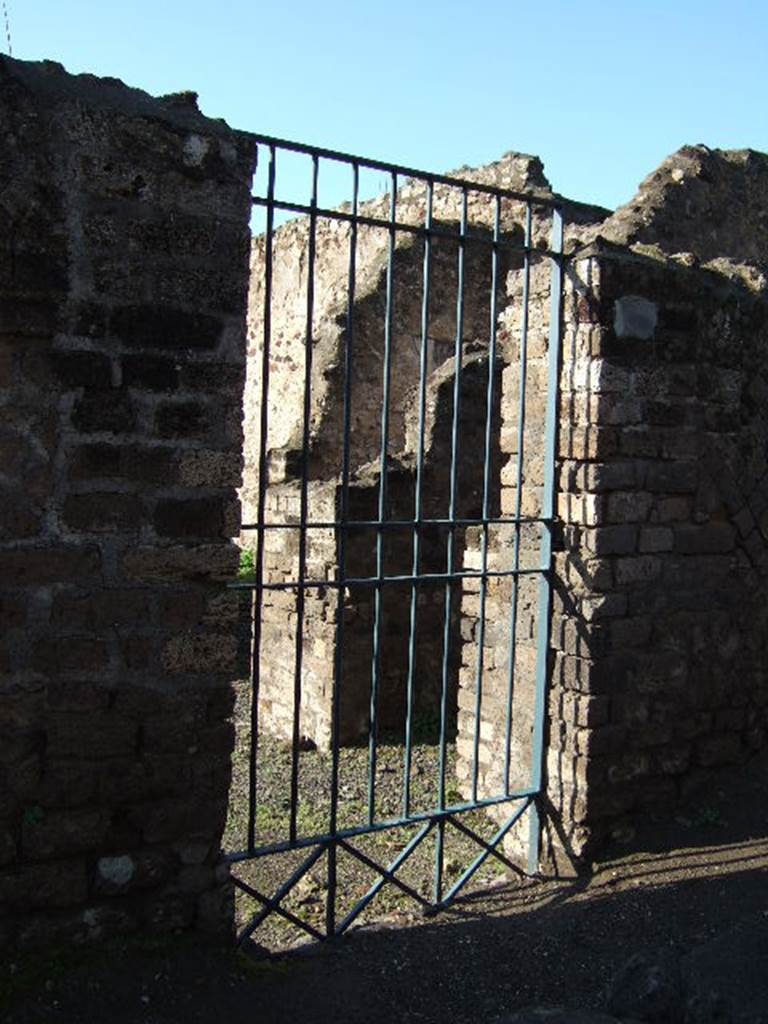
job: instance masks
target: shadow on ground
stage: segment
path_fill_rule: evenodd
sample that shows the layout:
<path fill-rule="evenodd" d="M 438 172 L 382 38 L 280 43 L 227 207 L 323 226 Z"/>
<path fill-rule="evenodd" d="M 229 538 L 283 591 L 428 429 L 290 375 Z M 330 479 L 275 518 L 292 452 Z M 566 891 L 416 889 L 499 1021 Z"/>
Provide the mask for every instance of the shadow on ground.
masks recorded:
<path fill-rule="evenodd" d="M 18 988 L 5 1020 L 10 1024 L 41 1022 L 136 1024 L 256 1022 L 260 1024 L 399 1021 L 481 1024 L 530 1005 L 566 1006 L 576 1009 L 602 1009 L 606 984 L 632 954 L 681 954 L 722 934 L 747 916 L 768 908 L 768 758 L 762 757 L 697 794 L 684 810 L 667 819 L 648 819 L 630 845 L 606 850 L 588 880 L 512 883 L 467 898 L 437 919 L 399 918 L 358 930 L 344 940 L 275 961 L 259 961 L 185 940 L 147 949 L 134 944 L 89 952 L 87 961 L 60 970 L 55 963 Z M 27 968 L 17 963 L 16 976 Z"/>

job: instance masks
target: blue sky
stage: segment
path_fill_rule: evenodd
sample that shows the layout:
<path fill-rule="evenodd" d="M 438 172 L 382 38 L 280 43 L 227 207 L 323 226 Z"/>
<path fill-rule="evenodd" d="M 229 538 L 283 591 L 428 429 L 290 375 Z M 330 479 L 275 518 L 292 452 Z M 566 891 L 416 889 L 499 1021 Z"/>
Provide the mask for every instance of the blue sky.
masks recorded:
<path fill-rule="evenodd" d="M 224 118 L 234 126 L 435 171 L 488 162 L 510 149 L 540 154 L 555 190 L 578 199 L 612 207 L 630 198 L 640 180 L 680 144 L 702 142 L 714 147 L 768 149 L 768 4 L 763 0 L 602 0 L 533 2 L 404 0 L 284 0 L 280 2 L 137 0 L 120 4 L 105 0 L 7 0 L 14 56 L 24 59 L 55 59 L 72 71 L 111 75 L 156 94 L 194 88 L 206 115 Z M 0 51 L 8 51 L 4 32 L 0 31 Z"/>

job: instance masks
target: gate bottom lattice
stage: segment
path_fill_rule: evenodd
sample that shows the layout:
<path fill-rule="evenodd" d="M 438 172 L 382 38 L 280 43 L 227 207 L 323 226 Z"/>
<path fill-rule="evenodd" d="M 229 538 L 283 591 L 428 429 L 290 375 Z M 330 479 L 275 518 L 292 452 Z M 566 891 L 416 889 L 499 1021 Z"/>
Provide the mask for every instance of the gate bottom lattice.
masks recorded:
<path fill-rule="evenodd" d="M 264 230 L 254 242 L 253 324 L 257 350 L 246 385 L 258 395 L 250 443 L 258 458 L 249 489 L 255 493 L 255 522 L 243 525 L 243 536 L 253 536 L 251 575 L 233 586 L 253 593 L 252 677 L 246 730 L 243 835 L 228 838 L 235 886 L 259 907 L 240 932 L 243 942 L 270 918 L 279 918 L 317 941 L 345 933 L 388 885 L 429 913 L 448 907 L 488 861 L 520 872 L 504 841 L 528 821 L 528 873 L 538 869 L 549 634 L 562 267 L 562 217 L 555 201 L 491 184 L 442 176 L 261 137 L 263 185 L 253 197 Z M 435 737 L 430 797 L 415 786 L 419 732 L 428 720 Z M 278 178 L 278 161 L 305 163 L 308 197 L 289 202 Z M 339 864 L 353 863 L 376 880 L 339 906 Z M 533 273 L 548 283 L 548 323 L 529 327 Z M 319 202 L 321 183 L 348 175 L 351 201 L 329 208 Z M 408 872 L 429 841 L 435 843 L 430 894 Z M 394 738 L 399 764 L 397 810 L 381 796 Z M 257 884 L 247 866 L 290 858 L 277 884 Z M 387 194 L 364 201 L 361 181 L 370 171 L 388 180 Z M 300 913 L 307 881 L 322 892 L 323 912 Z M 365 762 L 362 779 L 347 779 L 345 750 L 354 748 Z M 445 866 L 450 837 L 461 837 L 463 864 Z M 320 788 L 305 773 L 309 751 L 326 774 Z M 362 794 L 358 820 L 349 821 L 350 793 Z M 477 813 L 493 816 L 494 832 L 483 836 Z M 448 776 L 455 736 L 456 786 Z M 376 836 L 385 855 L 363 848 Z"/>

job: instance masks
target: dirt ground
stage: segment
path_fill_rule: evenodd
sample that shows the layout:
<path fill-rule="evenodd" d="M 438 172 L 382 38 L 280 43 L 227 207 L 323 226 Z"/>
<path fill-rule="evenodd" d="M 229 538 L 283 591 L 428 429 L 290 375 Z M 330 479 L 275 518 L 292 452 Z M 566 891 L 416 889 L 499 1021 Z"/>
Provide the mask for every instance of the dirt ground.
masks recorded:
<path fill-rule="evenodd" d="M 565 881 L 509 882 L 465 899 L 437 918 L 404 917 L 360 929 L 343 940 L 274 961 L 255 961 L 246 955 L 209 947 L 190 937 L 155 942 L 144 940 L 55 955 L 44 961 L 19 959 L 0 965 L 0 989 L 6 1004 L 0 1011 L 4 1024 L 93 1024 L 107 1020 L 112 1024 L 251 1024 L 407 1021 L 440 1024 L 489 1024 L 503 1014 L 532 1005 L 601 1009 L 606 984 L 632 953 L 684 952 L 722 933 L 749 914 L 768 909 L 768 755 L 723 775 L 682 810 L 664 820 L 647 819 L 631 844 L 604 850 L 590 878 Z"/>

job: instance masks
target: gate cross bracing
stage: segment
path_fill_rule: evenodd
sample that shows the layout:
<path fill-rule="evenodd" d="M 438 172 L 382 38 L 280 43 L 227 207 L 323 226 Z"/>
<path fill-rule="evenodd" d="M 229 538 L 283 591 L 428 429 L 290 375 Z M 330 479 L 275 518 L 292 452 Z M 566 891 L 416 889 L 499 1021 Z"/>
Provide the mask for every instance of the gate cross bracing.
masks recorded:
<path fill-rule="evenodd" d="M 528 872 L 535 873 L 539 860 L 550 617 L 555 455 L 561 330 L 563 222 L 557 200 L 476 181 L 437 175 L 266 137 L 257 138 L 263 182 L 252 200 L 262 219 L 258 323 L 258 479 L 255 522 L 243 525 L 243 534 L 254 536 L 254 579 L 232 585 L 253 592 L 253 620 L 247 824 L 241 847 L 227 853 L 236 886 L 259 906 L 239 936 L 244 942 L 273 914 L 319 940 L 344 933 L 388 882 L 433 912 L 449 905 L 490 856 L 519 871 L 504 853 L 503 839 L 526 814 L 529 822 Z M 303 226 L 301 355 L 292 371 L 300 444 L 292 459 L 294 515 L 271 515 L 275 454 L 270 439 L 286 393 L 275 384 L 281 315 L 274 292 L 279 225 L 297 216 Z M 275 652 L 265 646 L 264 621 L 272 598 L 287 597 L 293 636 L 286 620 L 285 641 L 293 665 L 290 693 L 288 812 L 282 836 L 262 827 L 258 748 L 264 731 L 261 707 Z M 334 642 L 328 653 L 329 763 L 326 827 L 306 829 L 299 811 L 308 658 L 308 608 L 322 595 Z M 330 225 L 336 225 L 336 244 L 344 251 L 345 317 L 337 316 L 339 348 L 334 368 L 338 400 L 336 466 L 316 470 L 319 416 L 312 390 L 327 386 L 317 373 L 318 329 L 318 271 Z M 382 729 L 383 672 L 394 591 L 407 626 L 402 671 L 402 782 L 398 814 L 382 813 L 377 803 L 377 766 Z M 506 708 L 497 713 L 503 765 L 490 785 L 479 778 L 483 691 L 488 661 L 488 590 L 504 581 L 510 587 L 507 602 Z M 526 514 L 524 453 L 529 381 L 529 309 L 532 266 L 546 267 L 548 291 L 542 378 L 539 383 L 540 425 L 537 508 Z M 418 324 L 411 340 L 417 363 L 406 370 L 414 407 L 407 511 L 394 500 L 393 451 L 403 439 L 397 409 L 403 275 L 399 272 L 404 250 L 419 263 L 419 279 L 408 282 L 408 302 L 419 306 Z M 538 583 L 538 611 L 531 642 L 536 652 L 529 672 L 532 703 L 524 765 L 511 772 L 519 588 L 525 580 Z M 436 400 L 430 385 L 436 366 L 433 322 L 446 314 L 455 333 L 440 365 L 452 399 L 446 422 L 446 485 L 440 510 L 430 499 L 425 437 Z M 361 742 L 367 751 L 366 801 L 357 821 L 341 821 L 340 759 L 345 738 L 344 703 L 352 690 L 361 690 L 367 710 Z M 411 798 L 414 745 L 418 730 L 419 690 L 433 691 L 437 746 L 433 803 L 416 807 Z M 474 680 L 462 713 L 470 735 L 463 792 L 457 794 L 446 774 L 456 698 L 453 676 L 460 644 Z M 360 263 L 373 234 L 382 239 L 380 345 L 361 342 Z M 501 351 L 500 322 L 509 268 L 514 266 L 520 283 L 514 327 L 517 394 L 501 396 L 501 373 L 510 350 Z M 307 921 L 284 905 L 286 898 L 323 857 L 327 872 L 323 923 Z M 339 918 L 336 863 L 341 852 L 356 859 L 377 875 L 375 883 Z M 494 494 L 501 401 L 517 442 L 510 447 L 515 485 L 505 516 Z M 245 863 L 291 851 L 301 858 L 271 895 L 237 874 Z M 353 643 L 348 606 L 351 594 L 368 594 L 367 679 L 349 671 L 347 654 Z M 372 464 L 375 496 L 366 514 L 355 501 L 362 412 L 377 429 Z M 398 872 L 430 835 L 435 843 L 431 900 L 404 881 Z M 443 849 L 448 828 L 476 843 L 477 854 L 449 885 L 445 878 Z M 408 840 L 394 859 L 383 865 L 354 845 L 362 837 L 399 828 Z M 309 167 L 308 203 L 281 199 L 279 166 L 301 157 Z M 485 266 L 485 338 L 467 340 L 468 303 L 478 304 L 476 266 Z M 274 575 L 264 561 L 274 535 L 294 538 L 290 572 Z M 463 596 L 469 588 L 480 598 L 475 630 L 468 640 L 455 632 Z M 319 201 L 322 177 L 348 175 L 348 202 L 326 207 Z M 463 498 L 462 458 L 481 470 L 477 506 L 468 510 Z M 360 401 L 378 401 L 378 408 L 355 408 L 362 361 L 373 362 L 379 381 Z M 321 574 L 312 556 L 313 537 L 332 537 L 336 565 Z M 481 809 L 493 812 L 499 826 L 488 840 L 466 824 L 466 814 Z M 312 489 L 319 474 L 332 481 L 333 501 L 313 517 Z M 482 408 L 466 399 L 466 380 L 479 366 L 484 374 Z M 375 200 L 363 200 L 363 175 L 385 178 L 387 191 Z M 441 629 L 420 627 L 425 593 L 442 618 Z M 418 665 L 426 643 L 441 651 L 426 683 Z M 349 553 L 361 537 L 368 538 L 369 568 L 362 571 Z M 521 533 L 536 531 L 536 558 L 521 563 Z M 484 421 L 468 452 L 463 421 L 471 414 Z M 472 531 L 477 539 L 475 562 L 461 564 L 461 544 Z M 506 529 L 507 559 L 494 562 L 492 549 Z M 392 567 L 393 536 L 401 536 L 399 565 Z M 482 350 L 479 364 L 467 362 L 471 348 Z M 437 561 L 425 557 L 436 545 L 442 551 Z M 433 284 L 439 263 L 442 275 L 439 289 Z"/>

